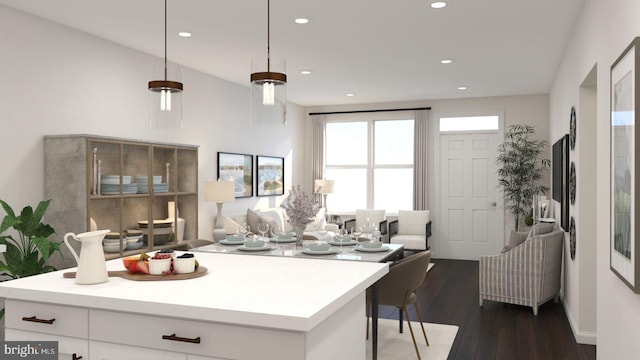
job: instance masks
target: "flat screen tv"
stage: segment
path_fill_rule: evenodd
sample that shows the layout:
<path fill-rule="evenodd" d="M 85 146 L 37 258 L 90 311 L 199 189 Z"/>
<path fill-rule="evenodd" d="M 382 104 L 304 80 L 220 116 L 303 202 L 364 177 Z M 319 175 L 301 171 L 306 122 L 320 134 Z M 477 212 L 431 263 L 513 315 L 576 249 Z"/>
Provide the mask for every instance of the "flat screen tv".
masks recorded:
<path fill-rule="evenodd" d="M 569 138 L 567 133 L 554 143 L 552 150 L 552 198 L 560 203 L 561 209 L 560 219 L 562 228 L 566 231 L 568 231 L 569 218 L 569 196 L 568 185 L 569 163 L 569 150 L 568 146 Z"/>

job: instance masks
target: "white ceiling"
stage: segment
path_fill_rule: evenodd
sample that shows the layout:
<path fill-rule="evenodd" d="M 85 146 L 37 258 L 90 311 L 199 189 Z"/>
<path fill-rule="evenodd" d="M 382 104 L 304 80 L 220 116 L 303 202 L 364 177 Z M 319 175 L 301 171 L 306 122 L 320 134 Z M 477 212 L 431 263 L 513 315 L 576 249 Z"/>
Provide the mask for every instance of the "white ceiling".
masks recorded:
<path fill-rule="evenodd" d="M 427 0 L 271 0 L 271 57 L 287 59 L 288 100 L 303 106 L 328 105 L 547 93 L 584 2 L 580 0 L 451 0 L 445 9 L 431 9 Z M 267 0 L 168 0 L 168 57 L 171 61 L 248 87 L 252 58 L 262 57 L 266 71 L 267 19 Z M 163 57 L 163 0 L 0 0 L 0 3 L 141 51 Z M 311 21 L 305 25 L 294 24 L 296 17 L 306 17 Z M 177 31 L 193 32 L 192 38 L 178 38 Z M 448 65 L 439 64 L 445 57 L 455 61 Z M 312 69 L 312 75 L 300 75 L 302 69 Z M 345 97 L 348 92 L 356 93 L 355 97 Z M 468 90 L 460 91 L 458 86 L 468 86 Z"/>

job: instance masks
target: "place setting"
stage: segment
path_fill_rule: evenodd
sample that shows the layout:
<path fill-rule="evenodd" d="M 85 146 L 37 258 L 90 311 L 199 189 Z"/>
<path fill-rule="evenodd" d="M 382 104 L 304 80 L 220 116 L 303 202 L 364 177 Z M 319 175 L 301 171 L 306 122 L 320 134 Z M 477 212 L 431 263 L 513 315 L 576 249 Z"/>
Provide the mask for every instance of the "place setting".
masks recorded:
<path fill-rule="evenodd" d="M 220 241 L 221 244 L 226 245 L 243 245 L 246 240 L 244 236 L 240 234 L 235 234 L 237 235 L 226 235 L 225 239 L 221 240 Z"/>
<path fill-rule="evenodd" d="M 301 250 L 301 253 L 308 255 L 330 255 L 337 254 L 340 250 L 332 247 L 329 243 L 322 241 L 314 241 L 310 243 L 305 248 Z"/>
<path fill-rule="evenodd" d="M 352 235 L 351 237 L 345 229 L 343 234 L 341 229 L 337 235 L 333 236 L 331 240 L 328 242 L 330 245 L 337 246 L 353 246 L 358 244 L 359 242 L 352 237 Z"/>
<path fill-rule="evenodd" d="M 384 246 L 382 242 L 378 241 L 366 241 L 362 242 L 354 248 L 355 251 L 366 252 L 385 252 L 390 250 L 390 248 L 386 246 Z"/>
<path fill-rule="evenodd" d="M 248 252 L 255 252 L 271 250 L 276 249 L 264 240 L 259 240 L 254 237 L 245 241 L 243 245 L 238 246 L 237 250 Z"/>
<path fill-rule="evenodd" d="M 246 234 L 246 239 L 243 244 L 238 247 L 238 250 L 248 252 L 255 252 L 271 250 L 275 249 L 275 247 L 271 246 L 266 240 L 265 234 L 269 231 L 269 225 L 265 223 L 260 223 L 258 226 L 258 230 L 261 234 L 260 238 L 257 235 L 253 234 L 248 231 L 248 226 L 244 228 L 244 234 Z"/>
<path fill-rule="evenodd" d="M 298 240 L 297 239 L 293 233 L 286 233 L 274 231 L 272 235 L 273 235 L 273 237 L 268 239 L 270 241 L 268 242 L 279 244 L 294 243 Z"/>

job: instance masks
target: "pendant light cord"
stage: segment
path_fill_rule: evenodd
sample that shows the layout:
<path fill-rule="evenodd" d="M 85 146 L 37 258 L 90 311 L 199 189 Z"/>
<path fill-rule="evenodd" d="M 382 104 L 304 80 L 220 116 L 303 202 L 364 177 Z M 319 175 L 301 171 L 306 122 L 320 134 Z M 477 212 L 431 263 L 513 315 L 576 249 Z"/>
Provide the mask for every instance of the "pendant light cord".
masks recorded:
<path fill-rule="evenodd" d="M 270 0 L 267 0 L 267 28 L 268 26 L 267 33 L 268 40 L 267 43 L 267 50 L 268 55 L 267 62 L 267 72 L 270 72 Z"/>
<path fill-rule="evenodd" d="M 165 0 L 164 3 L 164 55 L 164 79 L 166 82 L 167 78 L 167 0 Z"/>

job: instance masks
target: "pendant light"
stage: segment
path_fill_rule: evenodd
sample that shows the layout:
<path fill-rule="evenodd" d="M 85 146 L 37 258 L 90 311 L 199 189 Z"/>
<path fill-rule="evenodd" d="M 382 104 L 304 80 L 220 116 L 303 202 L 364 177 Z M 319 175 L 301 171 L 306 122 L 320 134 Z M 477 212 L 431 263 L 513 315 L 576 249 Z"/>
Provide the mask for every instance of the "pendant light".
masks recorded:
<path fill-rule="evenodd" d="M 266 71 L 253 71 L 251 74 L 251 108 L 252 122 L 255 124 L 286 124 L 286 85 L 287 77 L 284 71 L 284 61 L 280 64 L 281 72 L 276 71 L 272 71 L 272 63 L 270 53 L 270 0 L 267 0 L 267 67 Z"/>
<path fill-rule="evenodd" d="M 148 88 L 152 93 L 150 97 L 151 115 L 150 127 L 183 127 L 184 123 L 182 119 L 182 103 L 181 94 L 183 90 L 183 84 L 179 81 L 174 81 L 168 80 L 167 43 L 167 0 L 164 0 L 164 55 L 163 80 L 154 80 L 148 82 Z"/>

